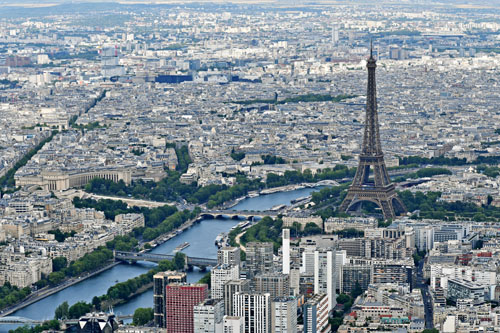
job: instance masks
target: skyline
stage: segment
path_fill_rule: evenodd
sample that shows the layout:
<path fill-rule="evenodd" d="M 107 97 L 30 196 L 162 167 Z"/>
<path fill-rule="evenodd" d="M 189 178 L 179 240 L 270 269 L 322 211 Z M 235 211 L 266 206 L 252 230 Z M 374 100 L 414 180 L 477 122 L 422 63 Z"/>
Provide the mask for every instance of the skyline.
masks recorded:
<path fill-rule="evenodd" d="M 88 329 L 97 322 L 115 333 L 147 333 L 174 329 L 175 333 L 366 332 L 366 327 L 382 332 L 431 333 L 467 332 L 485 327 L 494 332 L 500 327 L 500 228 L 500 110 L 500 24 L 496 2 L 487 8 L 470 1 L 343 2 L 296 2 L 125 4 L 114 2 L 66 2 L 34 8 L 11 6 L 3 2 L 0 20 L 0 331 L 23 333 Z"/>

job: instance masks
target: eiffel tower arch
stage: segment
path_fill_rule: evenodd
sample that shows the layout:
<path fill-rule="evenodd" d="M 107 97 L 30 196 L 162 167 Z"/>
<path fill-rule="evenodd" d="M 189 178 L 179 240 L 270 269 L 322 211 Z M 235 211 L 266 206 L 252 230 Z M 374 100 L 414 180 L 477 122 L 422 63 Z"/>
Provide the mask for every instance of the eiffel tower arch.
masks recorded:
<path fill-rule="evenodd" d="M 363 201 L 373 202 L 380 207 L 385 219 L 394 219 L 396 216 L 396 212 L 405 213 L 406 207 L 395 191 L 395 186 L 391 182 L 390 178 L 387 172 L 380 140 L 376 95 L 376 84 L 375 75 L 376 65 L 371 46 L 370 57 L 367 62 L 368 76 L 366 103 L 366 114 L 362 148 L 359 157 L 359 163 L 355 176 L 346 196 L 339 208 L 340 211 L 346 212 Z"/>

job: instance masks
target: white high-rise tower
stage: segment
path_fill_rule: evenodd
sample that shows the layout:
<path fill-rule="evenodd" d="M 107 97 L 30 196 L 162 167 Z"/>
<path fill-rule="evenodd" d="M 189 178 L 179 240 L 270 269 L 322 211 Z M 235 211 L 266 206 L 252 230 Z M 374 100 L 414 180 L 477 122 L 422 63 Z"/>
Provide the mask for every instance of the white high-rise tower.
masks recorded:
<path fill-rule="evenodd" d="M 332 29 L 332 43 L 333 45 L 337 45 L 339 41 L 339 31 L 338 26 L 334 26 Z"/>
<path fill-rule="evenodd" d="M 282 270 L 283 274 L 289 274 L 290 272 L 290 229 L 283 229 L 282 232 L 282 247 L 283 257 Z"/>
<path fill-rule="evenodd" d="M 314 294 L 326 294 L 328 297 L 328 309 L 329 311 L 335 307 L 336 303 L 336 285 L 335 262 L 335 251 L 329 250 L 316 250 L 314 253 Z"/>

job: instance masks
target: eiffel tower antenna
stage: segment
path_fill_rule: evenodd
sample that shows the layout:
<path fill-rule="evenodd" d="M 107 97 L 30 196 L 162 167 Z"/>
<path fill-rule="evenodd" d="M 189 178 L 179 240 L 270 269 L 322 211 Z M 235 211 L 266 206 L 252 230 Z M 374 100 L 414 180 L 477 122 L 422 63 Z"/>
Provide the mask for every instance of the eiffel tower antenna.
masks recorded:
<path fill-rule="evenodd" d="M 405 206 L 395 191 L 395 186 L 391 182 L 390 178 L 387 172 L 380 141 L 376 94 L 376 82 L 375 77 L 376 61 L 373 57 L 373 45 L 370 40 L 370 57 L 367 61 L 368 78 L 366 102 L 366 113 L 365 124 L 362 147 L 359 157 L 359 164 L 353 181 L 344 200 L 338 210 L 346 212 L 363 201 L 369 201 L 374 203 L 380 207 L 383 213 L 385 219 L 392 219 L 396 217 L 395 208 L 402 213 L 406 212 Z M 373 174 L 373 178 L 370 178 L 370 170 Z"/>

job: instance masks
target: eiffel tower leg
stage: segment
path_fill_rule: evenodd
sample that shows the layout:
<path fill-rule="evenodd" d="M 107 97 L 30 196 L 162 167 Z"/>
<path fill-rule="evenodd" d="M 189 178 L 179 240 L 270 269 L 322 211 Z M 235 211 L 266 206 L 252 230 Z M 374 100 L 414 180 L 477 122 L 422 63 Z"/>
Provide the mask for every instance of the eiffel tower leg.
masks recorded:
<path fill-rule="evenodd" d="M 341 204 L 338 209 L 341 212 L 347 212 L 354 198 L 354 194 L 350 193 L 348 193 Z"/>
<path fill-rule="evenodd" d="M 405 205 L 402 200 L 401 200 L 399 196 L 393 196 L 395 197 L 391 198 L 391 201 L 394 200 L 398 203 L 396 204 L 399 205 L 402 211 L 402 213 L 406 213 L 407 211 L 407 209 Z M 394 207 L 394 201 L 393 203 L 393 209 Z"/>
<path fill-rule="evenodd" d="M 379 199 L 380 204 L 379 206 L 381 207 L 384 217 L 384 219 L 394 219 L 395 217 L 394 209 L 393 208 L 392 203 L 392 199 L 390 198 L 382 198 L 384 199 Z"/>

